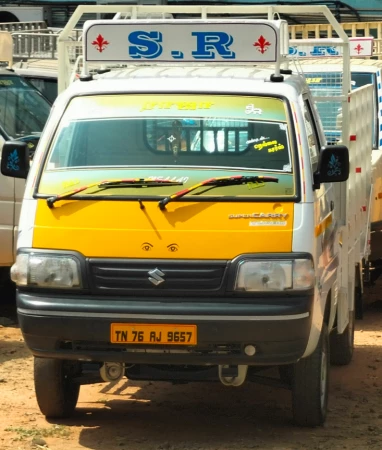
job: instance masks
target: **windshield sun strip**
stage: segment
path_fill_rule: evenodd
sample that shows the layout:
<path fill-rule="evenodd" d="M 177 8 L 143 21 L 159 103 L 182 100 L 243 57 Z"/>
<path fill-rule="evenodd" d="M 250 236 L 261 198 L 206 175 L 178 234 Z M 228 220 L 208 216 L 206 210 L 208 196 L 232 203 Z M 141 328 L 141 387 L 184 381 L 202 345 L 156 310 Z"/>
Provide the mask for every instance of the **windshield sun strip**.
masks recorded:
<path fill-rule="evenodd" d="M 66 167 L 62 168 L 48 169 L 47 172 L 64 172 L 69 170 L 74 171 L 87 170 L 95 168 L 100 168 L 110 170 L 120 169 L 126 170 L 126 168 L 141 169 L 148 169 L 146 168 L 155 169 L 174 169 L 174 168 L 186 170 L 190 168 L 194 169 L 213 170 L 241 171 L 252 172 L 268 172 L 286 174 L 293 174 L 293 170 L 289 170 L 262 168 L 250 167 L 242 166 L 244 167 L 228 166 L 215 166 L 193 165 L 143 165 L 130 165 L 126 166 L 120 165 L 111 165 L 106 167 L 102 165 L 97 166 L 95 165 L 93 166 L 71 166 L 70 168 Z"/>

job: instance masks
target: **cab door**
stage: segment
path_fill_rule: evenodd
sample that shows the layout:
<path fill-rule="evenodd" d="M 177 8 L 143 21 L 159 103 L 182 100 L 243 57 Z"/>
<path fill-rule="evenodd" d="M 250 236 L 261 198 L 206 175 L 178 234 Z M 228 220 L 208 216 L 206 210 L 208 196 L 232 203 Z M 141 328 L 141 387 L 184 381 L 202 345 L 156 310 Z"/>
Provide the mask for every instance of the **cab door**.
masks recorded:
<path fill-rule="evenodd" d="M 15 219 L 15 179 L 11 177 L 7 177 L 0 174 L 0 266 L 11 266 L 13 262 L 14 231 Z M 5 139 L 0 135 L 0 148 L 2 148 Z M 26 181 L 22 180 L 25 184 Z"/>
<path fill-rule="evenodd" d="M 322 300 L 321 304 L 325 304 L 328 294 L 334 283 L 337 277 L 338 257 L 338 227 L 340 210 L 335 206 L 338 206 L 339 193 L 336 192 L 339 183 L 329 183 L 321 184 L 319 188 L 313 188 L 313 178 L 311 184 L 313 190 L 314 206 L 314 227 L 315 243 L 314 247 L 316 252 L 315 257 L 316 269 L 318 277 L 318 289 Z M 303 97 L 304 107 L 304 118 L 308 141 L 310 155 L 311 173 L 314 174 L 317 170 L 320 148 L 326 144 L 324 136 L 320 133 L 317 125 L 320 121 L 317 111 L 310 96 Z"/>

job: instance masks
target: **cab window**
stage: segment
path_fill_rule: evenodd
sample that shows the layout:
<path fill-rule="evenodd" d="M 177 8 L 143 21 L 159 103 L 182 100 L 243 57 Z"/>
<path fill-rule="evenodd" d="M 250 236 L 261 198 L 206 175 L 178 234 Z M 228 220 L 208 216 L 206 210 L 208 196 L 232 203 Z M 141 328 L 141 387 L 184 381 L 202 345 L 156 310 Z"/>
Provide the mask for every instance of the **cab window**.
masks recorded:
<path fill-rule="evenodd" d="M 0 125 L 2 129 L 6 134 L 8 139 L 13 138 L 18 138 L 35 134 L 40 134 L 45 125 L 50 112 L 51 104 L 31 85 L 20 77 L 14 76 L 0 76 Z"/>
<path fill-rule="evenodd" d="M 44 78 L 34 77 L 25 77 L 28 81 L 40 91 L 46 99 L 47 98 L 53 104 L 58 94 L 57 89 L 57 80 L 55 79 Z"/>
<path fill-rule="evenodd" d="M 304 101 L 304 115 L 305 127 L 307 135 L 308 145 L 310 155 L 310 159 L 312 171 L 313 174 L 317 170 L 319 154 L 319 141 L 314 120 L 314 118 L 311 107 L 311 106 L 306 98 Z"/>

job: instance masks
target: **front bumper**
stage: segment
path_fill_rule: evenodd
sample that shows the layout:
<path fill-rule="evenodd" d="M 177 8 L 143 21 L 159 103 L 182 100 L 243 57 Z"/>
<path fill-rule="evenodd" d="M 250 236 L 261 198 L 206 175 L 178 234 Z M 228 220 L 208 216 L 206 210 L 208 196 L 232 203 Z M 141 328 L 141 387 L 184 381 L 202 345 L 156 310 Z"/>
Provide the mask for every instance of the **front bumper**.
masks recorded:
<path fill-rule="evenodd" d="M 276 365 L 296 362 L 305 352 L 310 332 L 313 303 L 313 293 L 293 297 L 257 298 L 255 303 L 242 298 L 202 299 L 187 298 L 156 301 L 151 298 L 128 299 L 54 295 L 18 292 L 17 299 L 19 321 L 26 344 L 35 356 L 76 360 L 124 362 L 130 364 L 181 364 L 196 365 L 215 364 Z M 110 344 L 110 329 L 112 323 L 189 324 L 198 325 L 198 344 L 194 346 L 183 346 L 128 344 Z M 255 356 L 247 356 L 243 350 L 249 343 L 256 347 Z"/>

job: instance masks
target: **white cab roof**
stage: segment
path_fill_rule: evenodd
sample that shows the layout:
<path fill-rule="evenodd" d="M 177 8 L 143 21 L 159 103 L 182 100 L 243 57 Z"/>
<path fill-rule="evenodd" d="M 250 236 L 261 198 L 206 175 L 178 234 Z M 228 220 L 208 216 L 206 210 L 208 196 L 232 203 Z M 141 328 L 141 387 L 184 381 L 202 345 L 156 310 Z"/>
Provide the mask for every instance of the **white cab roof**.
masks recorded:
<path fill-rule="evenodd" d="M 70 97 L 81 95 L 90 95 L 100 93 L 153 92 L 214 92 L 232 94 L 251 94 L 288 96 L 293 94 L 297 95 L 302 92 L 306 92 L 308 88 L 303 77 L 286 75 L 283 82 L 271 82 L 270 77 L 275 71 L 245 66 L 239 67 L 189 67 L 172 65 L 171 67 L 157 66 L 134 66 L 119 70 L 114 70 L 94 77 L 93 81 L 77 81 L 71 84 L 61 96 Z"/>
<path fill-rule="evenodd" d="M 31 59 L 27 61 L 15 63 L 12 68 L 19 74 L 25 76 L 32 76 L 52 78 L 57 78 L 58 74 L 58 61 L 50 59 L 45 60 L 43 59 Z"/>

